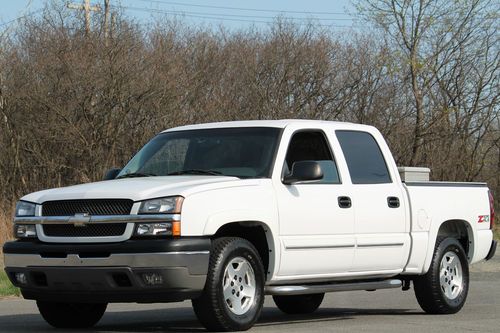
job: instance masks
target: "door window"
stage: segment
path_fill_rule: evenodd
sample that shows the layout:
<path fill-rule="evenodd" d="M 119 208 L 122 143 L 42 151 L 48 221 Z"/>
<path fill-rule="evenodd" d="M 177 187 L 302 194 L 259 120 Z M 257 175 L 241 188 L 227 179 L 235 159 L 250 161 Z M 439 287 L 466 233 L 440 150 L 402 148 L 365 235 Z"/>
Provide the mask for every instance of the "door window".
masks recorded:
<path fill-rule="evenodd" d="M 371 184 L 392 183 L 385 160 L 379 147 L 372 135 L 366 132 L 354 131 L 336 131 L 336 134 L 346 160 L 351 178 L 353 184 Z"/>
<path fill-rule="evenodd" d="M 332 183 L 336 184 L 340 183 L 340 180 L 336 165 L 329 146 L 323 133 L 318 131 L 302 131 L 294 134 L 290 142 L 286 156 L 283 174 L 289 174 L 290 170 L 292 169 L 293 163 L 300 161 L 316 161 L 321 167 L 324 176 L 320 180 L 311 182 L 315 184 L 321 183 L 332 184 Z"/>

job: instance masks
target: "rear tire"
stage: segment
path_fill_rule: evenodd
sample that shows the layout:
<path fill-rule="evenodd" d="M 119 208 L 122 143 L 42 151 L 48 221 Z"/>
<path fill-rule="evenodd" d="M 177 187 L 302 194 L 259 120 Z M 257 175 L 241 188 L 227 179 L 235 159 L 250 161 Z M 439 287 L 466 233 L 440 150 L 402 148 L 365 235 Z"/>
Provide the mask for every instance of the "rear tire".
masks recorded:
<path fill-rule="evenodd" d="M 278 308 L 283 312 L 289 314 L 307 314 L 316 311 L 321 304 L 324 297 L 324 292 L 319 294 L 297 295 L 273 296 L 273 299 Z"/>
<path fill-rule="evenodd" d="M 424 275 L 414 278 L 414 284 L 415 294 L 419 304 L 424 311 L 431 314 L 452 314 L 458 312 L 463 306 L 467 297 L 469 285 L 469 270 L 467 258 L 464 250 L 461 244 L 455 238 L 439 238 L 437 241 L 431 265 L 428 272 Z"/>
<path fill-rule="evenodd" d="M 107 304 L 103 303 L 90 304 L 86 303 L 59 303 L 53 302 L 37 301 L 37 306 L 40 312 L 40 313 L 47 323 L 56 328 L 88 328 L 94 326 L 102 317 L 106 310 Z"/>
<path fill-rule="evenodd" d="M 247 330 L 252 327 L 260 315 L 264 300 L 264 288 L 265 278 L 262 261 L 255 247 L 245 239 L 234 237 L 229 238 L 218 238 L 213 241 L 206 283 L 203 293 L 199 298 L 192 300 L 193 309 L 200 322 L 210 331 L 240 331 Z"/>

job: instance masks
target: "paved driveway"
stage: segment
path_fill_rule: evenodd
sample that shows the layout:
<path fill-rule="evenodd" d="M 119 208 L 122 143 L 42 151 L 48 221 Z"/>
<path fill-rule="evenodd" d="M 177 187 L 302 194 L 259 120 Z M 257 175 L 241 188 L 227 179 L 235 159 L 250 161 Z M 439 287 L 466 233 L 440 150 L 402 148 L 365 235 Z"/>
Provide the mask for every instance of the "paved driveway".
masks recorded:
<path fill-rule="evenodd" d="M 473 266 L 471 276 L 471 283 L 468 301 L 462 311 L 455 315 L 426 315 L 420 309 L 416 301 L 412 290 L 405 292 L 398 290 L 383 290 L 372 292 L 344 292 L 327 294 L 321 307 L 315 314 L 304 316 L 291 316 L 283 314 L 275 308 L 271 298 L 267 298 L 261 319 L 250 332 L 417 332 L 421 333 L 438 332 L 500 332 L 500 256 L 491 261 Z M 166 304 L 112 304 L 93 332 L 195 332 L 204 330 L 198 323 L 189 302 Z M 54 332 L 53 328 L 47 325 L 40 316 L 33 302 L 15 298 L 0 300 L 0 332 Z"/>

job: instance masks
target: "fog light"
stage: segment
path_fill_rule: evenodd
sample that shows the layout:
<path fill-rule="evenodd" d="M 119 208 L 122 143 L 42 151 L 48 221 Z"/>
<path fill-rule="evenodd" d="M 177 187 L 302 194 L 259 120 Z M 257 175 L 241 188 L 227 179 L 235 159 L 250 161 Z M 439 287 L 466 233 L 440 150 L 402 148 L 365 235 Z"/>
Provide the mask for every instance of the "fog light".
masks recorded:
<path fill-rule="evenodd" d="M 26 274 L 24 273 L 15 273 L 15 277 L 16 281 L 20 284 L 25 285 L 28 283 Z"/>
<path fill-rule="evenodd" d="M 32 224 L 25 225 L 21 224 L 22 225 L 17 224 L 15 225 L 14 226 L 14 236 L 17 238 L 33 238 L 37 237 L 36 228 L 36 226 Z"/>
<path fill-rule="evenodd" d="M 150 286 L 159 285 L 163 284 L 163 276 L 157 273 L 143 273 L 142 276 L 145 283 Z"/>

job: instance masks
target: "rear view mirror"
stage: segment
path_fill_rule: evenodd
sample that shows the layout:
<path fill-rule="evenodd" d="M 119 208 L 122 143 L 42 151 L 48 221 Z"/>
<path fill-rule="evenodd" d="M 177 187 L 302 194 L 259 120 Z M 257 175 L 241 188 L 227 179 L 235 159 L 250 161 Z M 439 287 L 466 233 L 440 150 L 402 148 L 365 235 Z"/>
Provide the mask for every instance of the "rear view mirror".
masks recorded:
<path fill-rule="evenodd" d="M 290 174 L 284 176 L 283 183 L 289 185 L 300 182 L 319 180 L 323 178 L 323 173 L 320 166 L 318 162 L 314 161 L 298 161 L 292 164 L 292 170 Z"/>
<path fill-rule="evenodd" d="M 103 178 L 103 180 L 110 180 L 115 179 L 118 174 L 120 173 L 121 169 L 119 168 L 111 168 L 113 169 L 109 169 L 105 174 Z"/>

